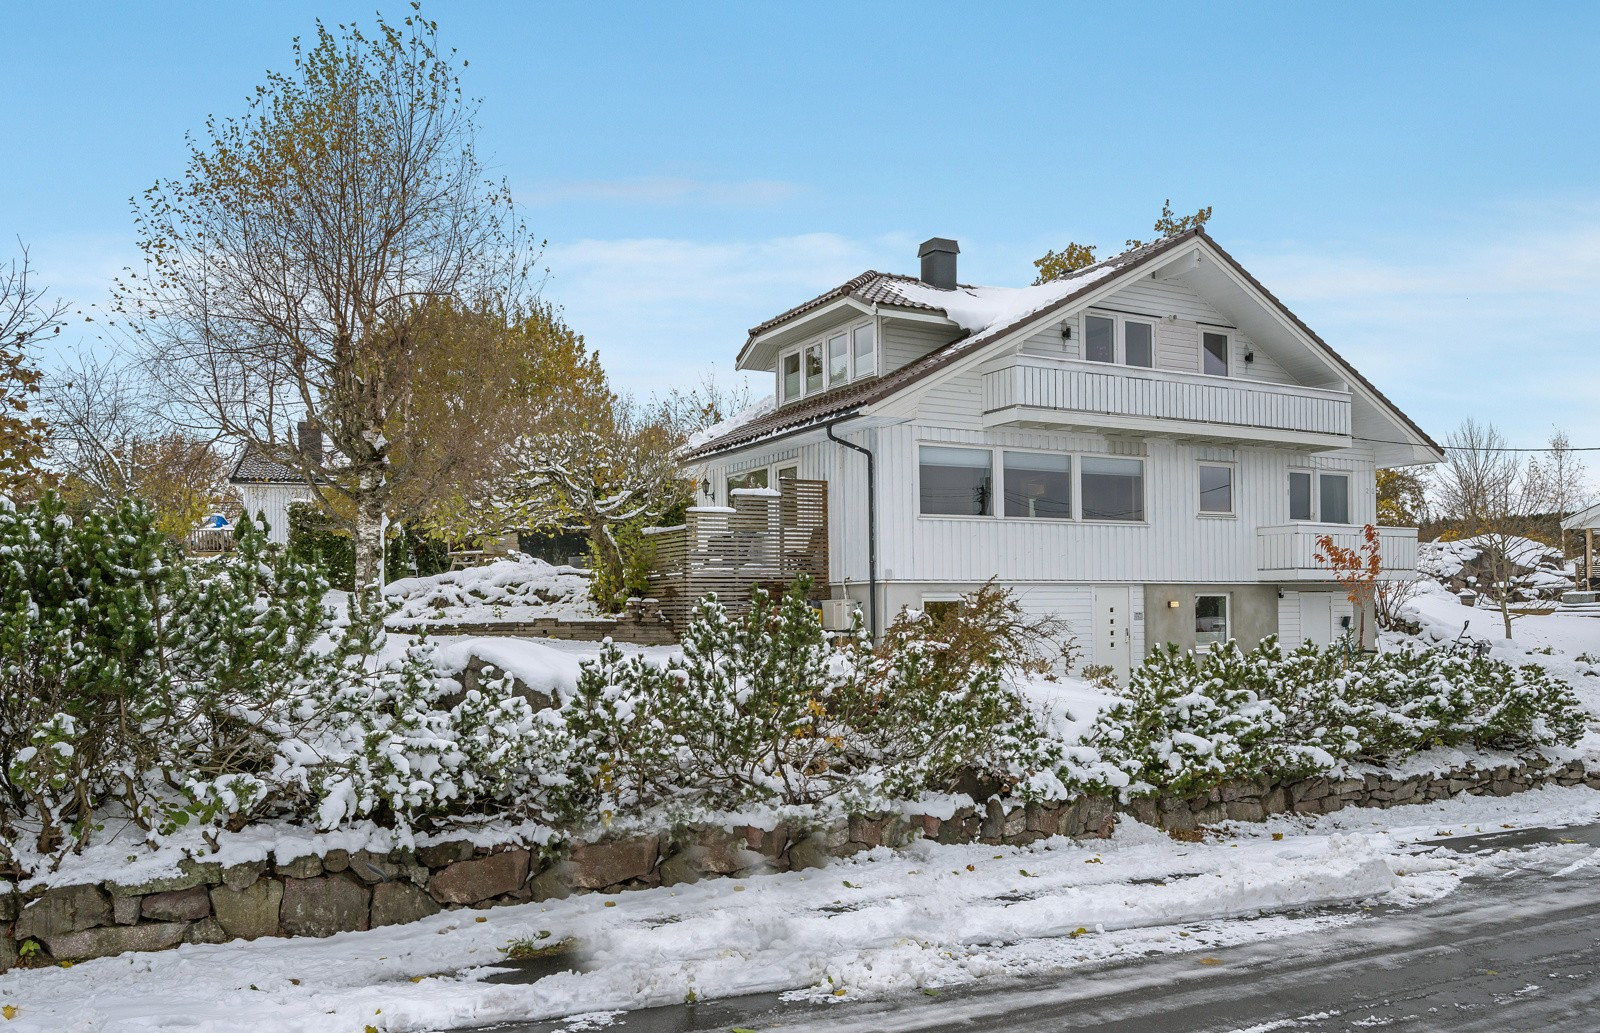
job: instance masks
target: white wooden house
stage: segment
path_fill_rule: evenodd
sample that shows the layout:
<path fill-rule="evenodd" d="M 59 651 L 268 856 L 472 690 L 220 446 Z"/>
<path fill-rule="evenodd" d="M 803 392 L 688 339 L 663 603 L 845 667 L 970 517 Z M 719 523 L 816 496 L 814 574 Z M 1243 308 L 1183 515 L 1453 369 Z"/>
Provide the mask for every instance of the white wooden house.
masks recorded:
<path fill-rule="evenodd" d="M 1319 534 L 1354 546 L 1364 525 L 1376 522 L 1375 470 L 1438 462 L 1440 447 L 1201 230 L 1148 244 L 1045 285 L 1016 288 L 958 286 L 955 241 L 934 238 L 921 246 L 921 277 L 867 272 L 752 329 L 736 364 L 773 377 L 775 399 L 693 442 L 687 460 L 707 507 L 727 506 L 732 491 L 773 486 L 788 478 L 828 482 L 828 598 L 856 600 L 879 628 L 901 609 L 950 601 L 993 577 L 1016 591 L 1027 608 L 1063 617 L 1094 661 L 1124 673 L 1158 641 L 1190 646 L 1231 637 L 1248 646 L 1272 632 L 1291 642 L 1335 640 L 1351 616 L 1349 601 L 1313 556 Z M 1416 529 L 1382 528 L 1381 547 L 1387 573 L 1404 577 L 1416 567 Z"/>
<path fill-rule="evenodd" d="M 248 445 L 239 457 L 229 478 L 240 498 L 242 511 L 254 520 L 264 519 L 268 525 L 268 537 L 271 542 L 286 544 L 288 540 L 288 508 L 294 502 L 315 502 L 315 493 L 302 472 L 297 468 L 268 457 Z M 300 446 L 314 448 L 320 453 L 324 446 L 321 432 L 303 422 L 297 429 Z"/>

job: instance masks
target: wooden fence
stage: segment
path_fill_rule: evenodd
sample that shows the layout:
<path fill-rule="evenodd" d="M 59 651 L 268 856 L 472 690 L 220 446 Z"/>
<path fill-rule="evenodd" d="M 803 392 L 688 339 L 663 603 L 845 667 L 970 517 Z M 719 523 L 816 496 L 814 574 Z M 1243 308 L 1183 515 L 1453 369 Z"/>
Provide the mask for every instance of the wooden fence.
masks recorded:
<path fill-rule="evenodd" d="M 827 485 L 825 481 L 781 480 L 776 489 L 737 489 L 731 492 L 730 507 L 693 507 L 687 512 L 685 525 L 648 531 L 655 547 L 650 586 L 664 616 L 680 630 L 695 602 L 713 591 L 732 613 L 748 608 L 753 586 L 781 593 L 798 575 L 810 575 L 819 597 L 826 595 L 828 566 Z"/>

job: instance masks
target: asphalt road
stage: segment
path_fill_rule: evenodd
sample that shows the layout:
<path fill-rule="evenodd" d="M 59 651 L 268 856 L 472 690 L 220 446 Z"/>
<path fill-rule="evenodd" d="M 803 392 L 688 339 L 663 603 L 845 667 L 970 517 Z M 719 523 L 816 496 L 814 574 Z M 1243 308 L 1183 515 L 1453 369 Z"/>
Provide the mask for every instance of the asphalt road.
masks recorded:
<path fill-rule="evenodd" d="M 1306 939 L 1279 939 L 1208 951 L 1203 966 L 1195 954 L 1177 954 L 1074 969 L 1047 980 L 1008 983 L 849 1005 L 794 1005 L 768 995 L 630 1013 L 606 1027 L 607 1033 L 722 1033 L 739 1026 L 765 1033 L 820 1030 L 842 1033 L 1053 1033 L 1082 1030 L 1103 1033 L 1395 1033 L 1600 1033 L 1600 825 L 1560 830 L 1525 830 L 1440 842 L 1456 850 L 1499 851 L 1545 843 L 1571 843 L 1540 861 L 1526 860 L 1491 877 L 1474 879 L 1439 901 L 1413 908 L 1379 910 Z M 495 1026 L 496 1033 L 552 1033 L 566 1028 L 561 1022 Z"/>

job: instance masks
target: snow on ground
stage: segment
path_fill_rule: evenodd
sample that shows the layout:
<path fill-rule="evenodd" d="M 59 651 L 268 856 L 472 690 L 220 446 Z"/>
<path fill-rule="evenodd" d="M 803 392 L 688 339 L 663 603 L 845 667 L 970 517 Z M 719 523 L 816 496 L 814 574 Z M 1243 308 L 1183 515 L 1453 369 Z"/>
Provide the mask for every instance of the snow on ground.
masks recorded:
<path fill-rule="evenodd" d="M 1593 718 L 1600 721 L 1600 612 L 1560 609 L 1548 614 L 1527 614 L 1513 618 L 1511 640 L 1505 637 L 1504 624 L 1498 608 L 1463 606 L 1458 598 L 1438 584 L 1423 579 L 1419 584 L 1419 593 L 1405 605 L 1406 615 L 1422 624 L 1422 638 L 1429 643 L 1448 644 L 1464 636 L 1465 640 L 1486 643 L 1492 656 L 1517 665 L 1536 664 L 1569 683 Z"/>
<path fill-rule="evenodd" d="M 850 1002 L 894 991 L 1066 970 L 1081 964 L 1154 951 L 1200 950 L 1255 939 L 1301 934 L 1354 916 L 1300 915 L 1232 922 L 1220 920 L 1344 901 L 1419 902 L 1446 894 L 1466 876 L 1515 863 L 1518 851 L 1462 856 L 1422 843 L 1426 839 L 1534 825 L 1555 827 L 1600 819 L 1600 791 L 1549 788 L 1509 798 L 1465 798 L 1426 805 L 1234 826 L 1212 842 L 1182 843 L 1128 821 L 1111 841 L 1081 843 L 1058 839 L 1021 848 L 918 843 L 899 853 L 879 849 L 819 870 L 499 908 L 450 912 L 409 925 L 316 940 L 282 939 L 180 948 L 0 976 L 0 1003 L 18 1009 L 7 1031 L 222 1031 L 429 1030 L 615 1010 L 764 991 Z M 574 968 L 525 984 L 489 983 L 508 941 L 523 937 L 550 944 L 572 938 Z"/>
<path fill-rule="evenodd" d="M 428 622 L 474 623 L 523 621 L 537 619 L 590 620 L 602 617 L 589 600 L 589 573 L 574 567 L 553 565 L 521 555 L 480 566 L 431 576 L 400 579 L 384 587 L 385 597 L 400 604 L 398 612 L 388 620 L 391 626 L 400 627 Z"/>

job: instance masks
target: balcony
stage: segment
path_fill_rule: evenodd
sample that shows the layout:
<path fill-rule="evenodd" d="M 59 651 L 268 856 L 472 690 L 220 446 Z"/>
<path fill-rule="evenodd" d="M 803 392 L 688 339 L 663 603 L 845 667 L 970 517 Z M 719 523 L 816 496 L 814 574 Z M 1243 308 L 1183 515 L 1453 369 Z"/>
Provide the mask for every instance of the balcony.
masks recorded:
<path fill-rule="evenodd" d="M 690 507 L 684 525 L 646 529 L 652 552 L 650 583 L 664 616 L 681 632 L 693 605 L 710 592 L 733 614 L 745 612 L 750 605 L 752 588 L 760 587 L 778 595 L 793 581 L 803 575 L 810 578 L 818 595 L 826 596 L 829 570 L 827 482 L 823 481 L 781 479 L 775 489 L 736 489 L 730 492 L 730 507 Z"/>
<path fill-rule="evenodd" d="M 1281 443 L 1317 449 L 1347 448 L 1351 443 L 1351 400 L 1348 392 L 1052 358 L 1020 355 L 1010 356 L 983 372 L 984 426 L 1064 427 L 1105 429 L 1209 439 Z"/>
<path fill-rule="evenodd" d="M 1336 545 L 1349 549 L 1359 549 L 1363 542 L 1363 528 L 1350 525 L 1296 523 L 1258 528 L 1257 533 L 1257 563 L 1260 577 L 1264 580 L 1295 581 L 1332 581 L 1330 569 L 1316 560 L 1317 538 L 1329 535 Z M 1418 532 L 1416 528 L 1379 527 L 1379 550 L 1383 579 L 1401 580 L 1416 576 Z"/>

